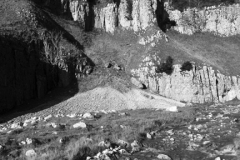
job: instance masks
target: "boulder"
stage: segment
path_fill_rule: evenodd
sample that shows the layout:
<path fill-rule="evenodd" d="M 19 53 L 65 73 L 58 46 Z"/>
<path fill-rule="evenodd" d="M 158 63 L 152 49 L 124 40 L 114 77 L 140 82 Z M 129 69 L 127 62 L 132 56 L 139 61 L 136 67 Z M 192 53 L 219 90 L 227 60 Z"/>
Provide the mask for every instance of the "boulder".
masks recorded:
<path fill-rule="evenodd" d="M 26 154 L 26 159 L 29 160 L 35 160 L 37 156 L 37 154 L 33 149 L 29 149 L 31 150 L 26 151 L 25 156 Z"/>
<path fill-rule="evenodd" d="M 32 144 L 33 140 L 29 138 L 26 138 L 26 142 L 28 145 Z"/>
<path fill-rule="evenodd" d="M 79 123 L 75 123 L 73 126 L 73 128 L 87 128 L 87 127 L 86 123 L 82 122 L 77 122 Z"/>
<path fill-rule="evenodd" d="M 136 78 L 132 77 L 131 79 L 131 83 L 135 85 L 137 88 L 142 89 L 144 88 L 144 85 L 138 80 Z"/>
<path fill-rule="evenodd" d="M 95 117 L 90 113 L 85 113 L 83 116 L 83 118 L 87 119 L 91 119 Z"/>
<path fill-rule="evenodd" d="M 157 157 L 158 159 L 163 160 L 173 160 L 167 155 L 163 154 L 159 154 Z"/>
<path fill-rule="evenodd" d="M 49 115 L 45 117 L 44 116 L 44 121 L 46 121 L 52 118 L 53 116 L 51 114 Z"/>

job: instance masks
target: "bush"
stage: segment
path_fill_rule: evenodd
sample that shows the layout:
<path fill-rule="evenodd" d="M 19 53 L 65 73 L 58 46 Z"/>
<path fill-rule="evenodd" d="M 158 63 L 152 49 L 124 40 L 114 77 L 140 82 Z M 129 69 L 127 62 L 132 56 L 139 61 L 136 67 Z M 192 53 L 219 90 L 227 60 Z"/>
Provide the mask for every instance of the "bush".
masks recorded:
<path fill-rule="evenodd" d="M 192 63 L 188 61 L 187 61 L 183 63 L 180 69 L 181 69 L 181 72 L 185 71 L 189 71 L 193 69 Z"/>
<path fill-rule="evenodd" d="M 161 65 L 157 66 L 156 73 L 161 73 L 165 72 L 166 74 L 171 75 L 172 73 L 174 68 L 173 67 L 173 58 L 170 56 L 167 57 L 165 62 L 160 64 Z"/>

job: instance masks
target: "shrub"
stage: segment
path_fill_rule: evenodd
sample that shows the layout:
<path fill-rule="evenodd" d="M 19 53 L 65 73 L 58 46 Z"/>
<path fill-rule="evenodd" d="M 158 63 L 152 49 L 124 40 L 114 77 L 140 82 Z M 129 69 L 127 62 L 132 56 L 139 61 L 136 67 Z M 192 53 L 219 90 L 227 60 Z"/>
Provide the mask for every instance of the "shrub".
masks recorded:
<path fill-rule="evenodd" d="M 174 69 L 173 66 L 173 58 L 170 56 L 167 57 L 165 62 L 160 64 L 161 65 L 157 66 L 156 73 L 161 73 L 165 72 L 166 74 L 171 75 Z"/>
<path fill-rule="evenodd" d="M 180 69 L 181 69 L 181 72 L 185 71 L 189 71 L 193 69 L 192 63 L 188 61 L 187 61 L 183 63 Z"/>

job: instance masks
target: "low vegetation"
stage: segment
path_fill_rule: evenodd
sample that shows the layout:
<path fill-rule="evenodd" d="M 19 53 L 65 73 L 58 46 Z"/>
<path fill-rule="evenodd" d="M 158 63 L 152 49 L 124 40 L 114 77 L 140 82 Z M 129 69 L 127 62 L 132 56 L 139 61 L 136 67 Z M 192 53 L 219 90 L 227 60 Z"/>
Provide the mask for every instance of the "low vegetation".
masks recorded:
<path fill-rule="evenodd" d="M 183 63 L 180 69 L 181 69 L 181 72 L 185 71 L 189 71 L 193 69 L 193 66 L 191 62 L 187 61 Z"/>
<path fill-rule="evenodd" d="M 36 159 L 67 159 L 71 160 L 84 159 L 88 156 L 93 156 L 105 148 L 98 145 L 101 141 L 105 140 L 117 143 L 119 139 L 131 143 L 134 139 L 143 142 L 146 140 L 146 133 L 154 132 L 158 132 L 178 126 L 184 126 L 195 119 L 195 110 L 192 108 L 186 107 L 188 108 L 181 108 L 179 112 L 169 112 L 152 109 L 128 110 L 106 114 L 100 112 L 96 114 L 94 119 L 90 119 L 86 121 L 88 127 L 85 129 L 75 129 L 70 126 L 77 122 L 77 118 L 52 118 L 50 122 L 57 122 L 62 125 L 64 122 L 66 127 L 62 128 L 57 127 L 56 129 L 48 126 L 49 122 L 40 122 L 36 127 L 30 126 L 23 129 L 14 131 L 9 134 L 5 133 L 1 133 L 0 144 L 4 144 L 4 148 L 1 150 L 0 159 L 16 158 L 17 157 L 24 159 L 26 151 L 33 147 L 39 157 Z M 31 144 L 23 144 L 27 137 L 32 140 Z M 125 149 L 129 151 L 129 147 Z"/>
<path fill-rule="evenodd" d="M 166 61 L 162 63 L 159 63 L 161 64 L 157 66 L 156 73 L 165 73 L 169 75 L 171 75 L 174 69 L 173 66 L 173 58 L 170 56 L 169 55 L 166 59 Z"/>

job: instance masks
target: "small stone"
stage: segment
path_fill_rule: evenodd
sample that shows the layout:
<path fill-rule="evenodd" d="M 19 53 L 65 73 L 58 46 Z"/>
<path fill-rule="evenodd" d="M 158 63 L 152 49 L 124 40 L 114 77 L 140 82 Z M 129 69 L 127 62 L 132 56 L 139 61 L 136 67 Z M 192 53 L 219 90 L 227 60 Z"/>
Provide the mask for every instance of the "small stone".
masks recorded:
<path fill-rule="evenodd" d="M 146 136 L 148 139 L 152 139 L 153 138 L 151 134 L 149 133 L 147 133 Z"/>
<path fill-rule="evenodd" d="M 204 140 L 203 145 L 207 145 L 211 143 L 210 141 L 205 141 Z"/>
<path fill-rule="evenodd" d="M 175 134 L 174 133 L 172 129 L 165 132 L 167 133 L 171 136 Z"/>
<path fill-rule="evenodd" d="M 26 145 L 26 142 L 25 141 L 21 141 L 20 144 L 21 145 Z"/>
<path fill-rule="evenodd" d="M 108 112 L 104 110 L 101 110 L 102 113 L 107 114 L 108 114 Z"/>
<path fill-rule="evenodd" d="M 163 160 L 173 160 L 167 155 L 163 154 L 159 154 L 157 157 L 158 159 Z"/>
<path fill-rule="evenodd" d="M 166 111 L 173 112 L 178 112 L 178 110 L 177 106 L 172 106 L 167 108 L 166 107 Z"/>
<path fill-rule="evenodd" d="M 4 127 L 0 129 L 0 132 L 4 132 L 8 130 L 6 129 L 8 128 Z"/>
<path fill-rule="evenodd" d="M 11 130 L 10 130 L 6 133 L 9 134 L 13 131 Z"/>
<path fill-rule="evenodd" d="M 113 153 L 113 151 L 109 149 L 106 149 L 102 151 L 102 153 L 108 155 L 112 155 Z"/>
<path fill-rule="evenodd" d="M 45 120 L 43 121 L 46 121 L 52 118 L 52 115 L 51 114 L 49 115 L 43 119 Z"/>
<path fill-rule="evenodd" d="M 46 126 L 47 127 L 57 128 L 57 127 L 56 123 L 47 123 Z"/>
<path fill-rule="evenodd" d="M 194 140 L 199 142 L 203 140 L 204 136 L 199 134 L 197 134 L 194 139 Z"/>
<path fill-rule="evenodd" d="M 133 84 L 140 89 L 143 89 L 144 87 L 144 86 L 141 82 L 136 79 L 137 78 L 132 77 L 131 80 L 132 84 Z"/>
<path fill-rule="evenodd" d="M 221 158 L 220 157 L 216 157 L 215 160 L 221 160 Z"/>
<path fill-rule="evenodd" d="M 120 125 L 120 128 L 124 129 L 128 127 L 125 126 L 123 125 Z"/>
<path fill-rule="evenodd" d="M 4 148 L 2 147 L 4 146 L 0 145 L 0 151 Z"/>
<path fill-rule="evenodd" d="M 129 153 L 124 149 L 120 149 L 119 152 L 121 154 L 130 155 L 130 153 Z"/>
<path fill-rule="evenodd" d="M 86 159 L 87 160 L 91 160 L 92 158 L 88 156 Z"/>
<path fill-rule="evenodd" d="M 52 134 L 57 135 L 58 134 L 57 131 L 53 131 Z"/>
<path fill-rule="evenodd" d="M 37 155 L 37 154 L 33 149 L 29 149 L 31 150 L 26 151 L 25 155 L 26 155 L 27 160 L 32 160 L 36 159 Z"/>
<path fill-rule="evenodd" d="M 119 116 L 126 116 L 128 114 L 124 112 L 123 113 L 119 113 Z"/>
<path fill-rule="evenodd" d="M 38 118 L 34 117 L 32 118 L 31 119 L 31 124 L 33 125 L 37 124 L 37 119 Z"/>
<path fill-rule="evenodd" d="M 82 122 L 79 122 L 75 124 L 74 123 L 73 128 L 86 128 L 87 127 L 86 123 Z"/>
<path fill-rule="evenodd" d="M 53 128 L 57 128 L 57 127 L 56 123 L 51 123 L 51 125 Z"/>
<path fill-rule="evenodd" d="M 67 117 L 72 118 L 76 117 L 76 114 L 70 114 L 66 115 Z"/>
<path fill-rule="evenodd" d="M 111 143 L 109 139 L 106 139 L 106 140 L 99 142 L 98 146 L 103 147 L 107 147 L 107 148 L 111 147 Z"/>
<path fill-rule="evenodd" d="M 26 143 L 29 144 L 27 145 L 32 144 L 33 140 L 32 142 L 32 139 L 28 138 L 26 138 Z"/>
<path fill-rule="evenodd" d="M 129 147 L 131 145 L 129 143 L 123 140 L 119 139 L 117 142 L 117 144 L 123 147 Z"/>
<path fill-rule="evenodd" d="M 109 113 L 116 113 L 118 111 L 114 110 L 110 110 Z"/>
<path fill-rule="evenodd" d="M 19 122 L 17 123 L 13 123 L 10 128 L 13 129 L 21 129 L 23 124 Z"/>
<path fill-rule="evenodd" d="M 122 70 L 121 66 L 120 66 L 116 64 L 115 64 L 113 68 L 117 70 Z"/>
<path fill-rule="evenodd" d="M 83 118 L 87 119 L 91 119 L 95 117 L 90 113 L 85 113 L 83 116 Z"/>

